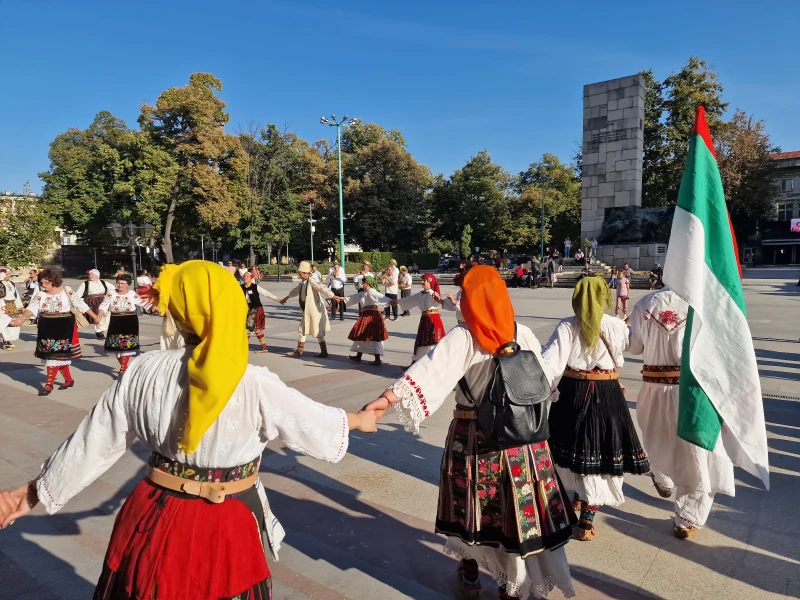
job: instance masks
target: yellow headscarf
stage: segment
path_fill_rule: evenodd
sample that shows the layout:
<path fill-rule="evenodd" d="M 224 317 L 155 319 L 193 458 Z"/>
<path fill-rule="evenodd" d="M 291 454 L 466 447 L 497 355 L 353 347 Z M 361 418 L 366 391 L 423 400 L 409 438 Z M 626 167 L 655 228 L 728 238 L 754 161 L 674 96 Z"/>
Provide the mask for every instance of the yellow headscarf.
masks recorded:
<path fill-rule="evenodd" d="M 590 276 L 581 280 L 576 286 L 573 294 L 572 305 L 581 331 L 590 348 L 594 347 L 599 339 L 601 321 L 607 307 L 611 309 L 612 299 L 610 288 L 603 278 L 595 276 Z"/>
<path fill-rule="evenodd" d="M 154 288 L 159 294 L 159 309 L 162 314 L 170 313 L 179 328 L 199 336 L 200 341 L 188 362 L 189 388 L 189 410 L 179 447 L 186 455 L 196 451 L 203 436 L 223 410 L 245 372 L 248 361 L 247 339 L 244 328 L 248 306 L 236 279 L 224 268 L 211 262 L 195 260 L 179 265 L 165 265 Z"/>

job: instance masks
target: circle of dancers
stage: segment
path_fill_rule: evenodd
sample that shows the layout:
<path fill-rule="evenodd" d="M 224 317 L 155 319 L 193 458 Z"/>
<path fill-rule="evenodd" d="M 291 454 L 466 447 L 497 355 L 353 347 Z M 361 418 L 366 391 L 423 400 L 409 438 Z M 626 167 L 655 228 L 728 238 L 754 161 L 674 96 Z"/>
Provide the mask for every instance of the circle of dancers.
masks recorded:
<path fill-rule="evenodd" d="M 572 539 L 589 542 L 598 534 L 595 516 L 604 506 L 619 506 L 625 501 L 622 484 L 625 476 L 649 475 L 659 496 L 675 499 L 672 533 L 683 540 L 694 536 L 707 521 L 715 493 L 734 494 L 733 462 L 722 447 L 711 452 L 677 438 L 676 429 L 682 343 L 688 304 L 668 289 L 646 295 L 634 307 L 628 322 L 608 315 L 613 301 L 607 283 L 598 277 L 583 278 L 573 291 L 571 316 L 561 320 L 544 348 L 530 329 L 516 320 L 507 287 L 494 267 L 476 266 L 456 278 L 457 292 L 443 298 L 435 275 L 422 275 L 422 290 L 412 294 L 408 270 L 393 264 L 376 276 L 367 262 L 353 281 L 357 292 L 346 296 L 347 279 L 337 263 L 324 278 L 307 260 L 298 264 L 299 283 L 282 299 L 267 291 L 247 272 L 239 283 L 227 269 L 204 260 L 164 266 L 157 281 L 120 274 L 112 290 L 94 273 L 74 292 L 53 269 L 38 273 L 26 308 L 8 285 L 9 270 L 0 270 L 3 282 L 0 327 L 3 343 L 12 346 L 25 319 L 37 319 L 36 356 L 45 362 L 46 380 L 42 393 L 49 395 L 60 372 L 64 389 L 74 385 L 69 364 L 81 355 L 77 329 L 94 324 L 107 352 L 116 355 L 125 385 L 112 385 L 71 436 L 47 460 L 40 474 L 24 487 L 0 493 L 0 526 L 9 527 L 39 503 L 52 515 L 117 461 L 136 437 L 151 449 L 146 475 L 124 503 L 115 524 L 94 598 L 148 598 L 182 598 L 186 571 L 209 598 L 272 598 L 268 557 L 276 559 L 284 531 L 272 513 L 257 471 L 266 442 L 279 436 L 291 449 L 334 463 L 347 453 L 350 430 L 376 433 L 376 423 L 392 405 L 405 430 L 418 434 L 422 422 L 441 408 L 454 390 L 456 406 L 444 446 L 435 530 L 447 537 L 444 552 L 458 559 L 457 577 L 467 599 L 481 596 L 481 568 L 496 580 L 501 600 L 546 596 L 557 587 L 565 597 L 575 596 L 564 546 Z M 318 403 L 289 387 L 267 368 L 248 364 L 249 340 L 253 333 L 266 353 L 264 298 L 283 304 L 297 297 L 301 312 L 296 348 L 287 356 L 302 358 L 308 335 L 317 339 L 320 359 L 329 356 L 325 337 L 337 313 L 342 320 L 346 307 L 359 307 L 359 316 L 349 335 L 353 363 L 370 354 L 380 367 L 388 334 L 385 322 L 418 308 L 421 314 L 410 365 L 381 395 L 356 414 Z M 548 385 L 547 437 L 540 441 L 501 446 L 483 427 L 483 401 L 496 382 L 496 360 L 510 344 L 534 356 Z M 644 357 L 637 412 L 642 438 L 637 433 L 619 377 L 625 351 Z M 144 310 L 163 316 L 161 350 L 140 355 L 138 313 Z M 456 311 L 457 326 L 445 333 L 440 310 Z M 201 526 L 205 536 L 188 535 Z"/>

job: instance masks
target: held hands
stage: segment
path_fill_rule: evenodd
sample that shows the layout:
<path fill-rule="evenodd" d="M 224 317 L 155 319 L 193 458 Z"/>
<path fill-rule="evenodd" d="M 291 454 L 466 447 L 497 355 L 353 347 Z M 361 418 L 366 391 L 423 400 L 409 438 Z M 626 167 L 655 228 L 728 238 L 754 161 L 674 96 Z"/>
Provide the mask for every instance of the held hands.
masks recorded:
<path fill-rule="evenodd" d="M 11 491 L 0 491 L 0 528 L 5 528 L 14 523 L 17 518 L 24 516 L 38 503 L 38 498 L 36 494 L 36 488 L 29 484 Z"/>
<path fill-rule="evenodd" d="M 452 302 L 454 305 L 456 302 L 455 298 L 451 293 L 447 294 L 446 298 Z"/>
<path fill-rule="evenodd" d="M 24 319 L 18 318 L 17 319 L 13 319 L 9 322 L 9 326 L 12 327 L 21 327 L 24 321 Z"/>
<path fill-rule="evenodd" d="M 375 411 L 376 421 L 379 421 L 383 416 L 386 410 L 390 405 L 400 401 L 391 389 L 389 389 L 377 399 L 364 406 L 362 410 L 367 411 Z"/>
<path fill-rule="evenodd" d="M 375 411 L 363 409 L 357 413 L 347 413 L 349 430 L 357 430 L 366 433 L 373 433 L 377 432 L 376 422 L 377 422 Z"/>

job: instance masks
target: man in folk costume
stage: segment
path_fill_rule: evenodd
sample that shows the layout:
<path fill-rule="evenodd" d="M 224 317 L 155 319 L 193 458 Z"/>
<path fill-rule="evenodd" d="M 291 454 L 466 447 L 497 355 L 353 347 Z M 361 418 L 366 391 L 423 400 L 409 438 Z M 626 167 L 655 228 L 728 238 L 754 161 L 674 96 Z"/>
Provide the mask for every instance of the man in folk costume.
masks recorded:
<path fill-rule="evenodd" d="M 681 439 L 677 435 L 678 423 L 680 368 L 689 305 L 668 288 L 648 295 L 637 302 L 632 313 L 629 353 L 643 355 L 644 363 L 642 370 L 643 383 L 637 401 L 636 414 L 651 467 L 651 475 L 658 494 L 665 499 L 675 495 L 674 535 L 683 539 L 693 536 L 705 524 L 711 510 L 715 492 L 733 496 L 735 492 L 733 464 L 721 444 L 712 452 Z"/>
<path fill-rule="evenodd" d="M 5 314 L 12 319 L 16 319 L 22 312 L 23 308 L 23 302 L 14 283 L 11 279 L 11 271 L 6 268 L 0 268 L 0 300 L 4 305 Z M 9 351 L 15 348 L 14 342 L 19 339 L 20 331 L 21 327 L 6 327 L 0 335 L 3 343 L 3 350 Z"/>
<path fill-rule="evenodd" d="M 456 407 L 446 440 L 441 465 L 440 489 L 435 529 L 448 538 L 443 551 L 461 560 L 458 571 L 465 597 L 472 599 L 480 598 L 480 566 L 489 572 L 500 587 L 500 600 L 530 597 L 544 598 L 557 586 L 566 597 L 575 596 L 564 546 L 571 538 L 576 517 L 556 472 L 547 441 L 536 442 L 502 450 L 477 427 L 475 406 L 459 384 L 463 377 L 471 398 L 482 398 L 492 378 L 494 355 L 507 343 L 516 340 L 521 349 L 533 352 L 543 368 L 546 379 L 552 383 L 556 376 L 541 359 L 541 345 L 527 326 L 515 322 L 513 307 L 504 282 L 494 267 L 474 266 L 464 277 L 461 300 L 465 323 L 453 328 L 434 350 L 416 362 L 376 400 L 365 407 L 380 417 L 388 406 L 395 405 L 400 420 L 408 432 L 419 433 L 420 424 L 443 406 L 450 393 L 456 388 Z"/>
<path fill-rule="evenodd" d="M 581 515 L 577 533 L 579 540 L 588 541 L 595 536 L 594 517 L 600 505 L 617 506 L 624 502 L 622 487 L 624 473 L 640 475 L 648 473 L 650 469 L 647 457 L 640 442 L 619 379 L 619 369 L 623 364 L 623 353 L 629 345 L 629 330 L 624 321 L 604 313 L 611 305 L 611 294 L 604 278 L 590 275 L 576 285 L 572 301 L 575 316 L 562 319 L 542 353 L 551 370 L 562 375 L 558 387 L 558 400 L 552 403 L 549 415 L 550 445 L 559 474 L 566 487 L 574 491 L 574 507 Z"/>
<path fill-rule="evenodd" d="M 701 105 L 697 111 L 673 220 L 663 279 L 665 285 L 688 304 L 683 344 L 679 357 L 680 375 L 678 386 L 677 437 L 709 453 L 692 455 L 706 459 L 698 468 L 712 468 L 722 456 L 722 465 L 727 469 L 724 457 L 756 477 L 769 489 L 768 445 L 759 373 L 747 318 L 736 240 L 727 210 L 722 182 L 704 109 Z M 683 475 L 675 471 L 678 495 L 683 491 L 704 492 L 687 503 L 695 502 L 694 511 L 686 510 L 684 521 L 677 521 L 680 537 L 692 536 L 692 527 L 699 526 L 715 486 L 730 488 L 719 492 L 733 494 L 733 479 L 729 473 L 709 473 L 709 480 L 698 483 L 697 479 L 683 480 Z"/>
<path fill-rule="evenodd" d="M 268 441 L 278 438 L 293 449 L 332 463 L 342 460 L 349 446 L 348 430 L 375 432 L 375 412 L 350 413 L 317 403 L 288 386 L 266 368 L 248 365 L 247 341 L 241 330 L 248 309 L 237 281 L 219 265 L 196 260 L 177 265 L 166 265 L 154 289 L 159 311 L 175 323 L 185 347 L 149 352 L 132 361 L 128 373 L 110 387 L 74 432 L 45 463 L 38 477 L 16 490 L 0 492 L 0 526 L 7 528 L 41 502 L 49 515 L 54 513 L 116 463 L 135 439 L 151 450 L 145 476 L 125 501 L 117 516 L 95 593 L 94 600 L 214 600 L 229 599 L 268 600 L 272 598 L 271 577 L 264 551 L 270 550 L 275 558 L 283 531 L 271 511 L 258 473 L 261 456 Z"/>
<path fill-rule="evenodd" d="M 298 344 L 295 350 L 286 355 L 290 357 L 301 357 L 304 350 L 306 337 L 310 335 L 318 339 L 320 347 L 320 352 L 314 356 L 323 358 L 328 357 L 327 345 L 325 339 L 325 335 L 330 329 L 326 300 L 330 299 L 335 297 L 332 291 L 320 283 L 311 278 L 312 271 L 309 261 L 302 261 L 298 267 L 298 275 L 301 281 L 280 303 L 284 304 L 289 298 L 298 297 L 302 315 L 298 333 Z"/>
<path fill-rule="evenodd" d="M 395 300 L 378 292 L 375 278 L 367 275 L 362 282 L 362 290 L 356 295 L 349 297 L 336 297 L 334 301 L 350 305 L 359 304 L 362 308 L 357 321 L 347 338 L 353 341 L 351 351 L 356 352 L 355 356 L 349 356 L 350 360 L 360 363 L 363 353 L 375 355 L 373 365 L 378 366 L 382 365 L 382 356 L 384 352 L 384 341 L 388 339 L 388 333 L 386 329 L 384 319 L 380 311 L 380 306 L 390 306 Z"/>

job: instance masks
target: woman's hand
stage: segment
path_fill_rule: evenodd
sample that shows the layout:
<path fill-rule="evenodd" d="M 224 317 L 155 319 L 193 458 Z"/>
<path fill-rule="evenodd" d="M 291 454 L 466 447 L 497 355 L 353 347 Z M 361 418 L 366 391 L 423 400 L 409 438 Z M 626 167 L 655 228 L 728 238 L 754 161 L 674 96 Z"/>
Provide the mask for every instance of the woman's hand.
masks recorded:
<path fill-rule="evenodd" d="M 5 528 L 14 523 L 17 518 L 24 516 L 38 503 L 38 497 L 35 486 L 33 482 L 11 491 L 0 491 L 0 528 Z"/>
<path fill-rule="evenodd" d="M 363 410 L 356 413 L 347 413 L 348 421 L 348 426 L 350 430 L 357 430 L 366 433 L 373 433 L 377 432 L 376 421 L 377 423 L 377 417 L 375 411 L 369 410 Z"/>
<path fill-rule="evenodd" d="M 25 319 L 19 318 L 16 319 L 12 319 L 9 323 L 9 327 L 21 327 Z"/>

